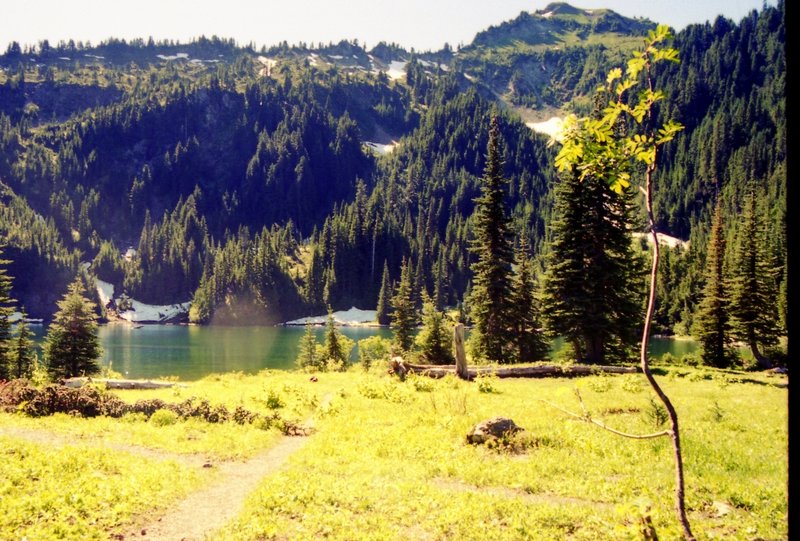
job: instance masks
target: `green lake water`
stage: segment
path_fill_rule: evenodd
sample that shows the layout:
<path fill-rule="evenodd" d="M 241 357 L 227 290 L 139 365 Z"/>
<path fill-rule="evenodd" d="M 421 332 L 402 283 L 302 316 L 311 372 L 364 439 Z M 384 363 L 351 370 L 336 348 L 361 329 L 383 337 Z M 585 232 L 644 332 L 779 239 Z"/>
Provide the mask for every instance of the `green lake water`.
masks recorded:
<path fill-rule="evenodd" d="M 196 380 L 212 373 L 236 372 L 255 373 L 265 368 L 286 369 L 294 368 L 300 339 L 304 331 L 304 327 L 234 327 L 212 326 L 148 325 L 137 328 L 124 325 L 109 325 L 99 327 L 99 337 L 103 350 L 102 365 L 131 378 L 154 378 L 174 376 L 184 381 Z M 687 339 L 653 338 L 650 345 L 651 356 L 658 359 L 667 352 L 677 358 L 698 351 L 697 342 Z M 355 341 L 375 335 L 391 338 L 391 331 L 385 328 L 343 327 L 341 332 Z M 33 327 L 40 342 L 45 329 L 41 327 Z M 320 343 L 323 338 L 324 328 L 319 326 L 316 330 Z M 561 344 L 557 341 L 553 346 L 554 350 L 560 349 Z M 354 350 L 353 359 L 358 353 Z"/>

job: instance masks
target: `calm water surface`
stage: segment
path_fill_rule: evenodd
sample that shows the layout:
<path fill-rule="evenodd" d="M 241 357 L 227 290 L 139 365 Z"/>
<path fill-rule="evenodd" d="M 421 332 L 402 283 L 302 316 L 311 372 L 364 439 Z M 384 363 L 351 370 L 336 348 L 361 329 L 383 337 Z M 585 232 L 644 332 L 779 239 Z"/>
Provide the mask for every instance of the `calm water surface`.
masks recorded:
<path fill-rule="evenodd" d="M 265 368 L 286 369 L 294 368 L 300 339 L 304 331 L 304 327 L 243 327 L 147 325 L 137 328 L 124 325 L 108 325 L 99 327 L 99 337 L 103 350 L 102 365 L 131 378 L 153 378 L 175 376 L 184 381 L 196 380 L 212 373 L 234 372 L 255 373 Z M 651 356 L 659 358 L 666 352 L 677 358 L 698 351 L 698 344 L 693 340 L 661 338 L 652 338 L 651 343 Z M 384 328 L 344 327 L 341 332 L 355 341 L 375 335 L 391 338 L 391 330 Z M 319 342 L 323 340 L 324 328 L 319 326 L 315 329 Z M 35 332 L 40 341 L 45 329 L 37 326 Z M 353 359 L 357 357 L 357 350 L 353 350 Z M 553 349 L 561 348 L 557 341 Z"/>

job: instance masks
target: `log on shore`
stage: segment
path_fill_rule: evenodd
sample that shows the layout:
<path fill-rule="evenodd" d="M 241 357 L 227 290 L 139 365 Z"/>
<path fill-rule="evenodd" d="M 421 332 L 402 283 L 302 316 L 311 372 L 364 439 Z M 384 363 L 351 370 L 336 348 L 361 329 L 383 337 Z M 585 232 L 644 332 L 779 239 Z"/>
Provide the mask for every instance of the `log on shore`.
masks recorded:
<path fill-rule="evenodd" d="M 68 387 L 78 388 L 89 383 L 95 383 L 104 385 L 109 389 L 153 389 L 170 388 L 178 385 L 177 383 L 164 381 L 138 380 L 101 378 L 76 377 L 64 380 L 63 384 Z"/>
<path fill-rule="evenodd" d="M 585 376 L 600 373 L 626 374 L 639 372 L 639 368 L 634 366 L 627 367 L 617 366 L 585 365 L 541 365 L 537 366 L 511 367 L 500 368 L 496 367 L 468 367 L 468 379 L 473 379 L 480 375 L 493 375 L 500 378 L 532 378 L 555 377 L 570 377 Z M 456 365 L 426 365 L 406 363 L 396 358 L 392 363 L 392 367 L 395 373 L 404 374 L 410 372 L 434 378 L 441 378 L 451 374 L 456 374 Z"/>

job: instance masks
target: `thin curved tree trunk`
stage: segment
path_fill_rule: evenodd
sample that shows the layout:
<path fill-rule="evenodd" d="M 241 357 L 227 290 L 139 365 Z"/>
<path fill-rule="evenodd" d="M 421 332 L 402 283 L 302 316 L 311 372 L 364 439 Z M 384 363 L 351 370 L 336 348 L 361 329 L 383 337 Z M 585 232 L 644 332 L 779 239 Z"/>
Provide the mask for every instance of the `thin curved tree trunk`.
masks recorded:
<path fill-rule="evenodd" d="M 676 485 L 675 493 L 676 501 L 676 510 L 685 538 L 690 541 L 696 540 L 691 530 L 685 506 L 684 474 L 677 412 L 669 399 L 655 380 L 649 367 L 648 348 L 650 330 L 656 297 L 656 284 L 660 253 L 658 235 L 656 230 L 652 207 L 652 175 L 655 169 L 655 158 L 646 171 L 646 182 L 645 193 L 648 221 L 653 241 L 653 257 L 650 280 L 650 288 L 640 352 L 640 360 L 641 368 L 647 380 L 667 410 L 671 424 L 670 433 L 673 444 Z"/>

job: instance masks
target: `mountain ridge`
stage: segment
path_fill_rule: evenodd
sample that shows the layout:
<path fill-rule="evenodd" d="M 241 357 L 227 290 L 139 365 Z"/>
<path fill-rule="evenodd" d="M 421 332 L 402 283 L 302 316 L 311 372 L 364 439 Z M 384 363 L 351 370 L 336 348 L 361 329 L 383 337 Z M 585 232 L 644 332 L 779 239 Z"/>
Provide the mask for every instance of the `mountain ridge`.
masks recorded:
<path fill-rule="evenodd" d="M 537 258 L 547 249 L 547 226 L 552 217 L 553 147 L 523 124 L 519 112 L 556 116 L 568 111 L 586 115 L 592 108 L 592 94 L 610 68 L 622 64 L 649 21 L 627 19 L 625 39 L 595 28 L 618 21 L 612 11 L 594 10 L 590 14 L 566 4 L 552 4 L 540 13 L 529 13 L 485 31 L 486 45 L 420 53 L 382 42 L 369 50 L 354 41 L 318 46 L 280 44 L 260 52 L 220 38 L 200 39 L 194 46 L 113 40 L 91 48 L 50 46 L 43 51 L 8 50 L 0 59 L 0 176 L 20 208 L 0 226 L 0 235 L 15 258 L 10 274 L 20 276 L 15 293 L 33 316 L 49 316 L 53 303 L 36 296 L 22 276 L 33 262 L 59 276 L 51 288 L 59 292 L 67 267 L 77 273 L 77 259 L 91 264 L 90 271 L 143 303 L 168 304 L 194 296 L 200 321 L 212 320 L 216 306 L 231 321 L 242 321 L 270 309 L 285 321 L 302 311 L 374 304 L 384 261 L 394 278 L 404 257 L 414 262 L 418 283 L 450 305 L 460 301 L 469 285 L 470 216 L 482 172 L 489 116 L 499 114 L 506 153 L 510 211 L 517 231 L 528 236 Z M 684 272 L 668 274 L 681 296 L 666 301 L 680 307 L 661 318 L 664 328 L 688 321 L 696 300 L 710 204 L 718 192 L 732 210 L 739 206 L 747 177 L 764 191 L 762 203 L 779 224 L 785 187 L 785 122 L 780 113 L 785 68 L 781 62 L 784 41 L 782 8 L 769 8 L 736 24 L 724 21 L 690 27 L 675 36 L 683 62 L 660 78 L 670 114 L 682 115 L 689 129 L 665 152 L 658 202 L 660 230 L 690 242 Z M 577 44 L 561 47 L 505 39 L 523 34 L 533 24 L 568 31 Z M 786 249 L 773 225 L 773 250 L 780 258 Z M 36 244 L 26 240 L 25 231 L 39 231 Z M 137 249 L 130 261 L 121 256 L 130 245 Z M 576 38 L 587 27 L 587 40 Z"/>

